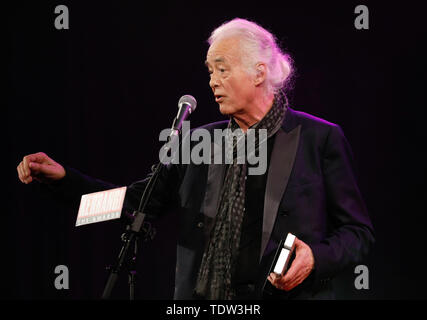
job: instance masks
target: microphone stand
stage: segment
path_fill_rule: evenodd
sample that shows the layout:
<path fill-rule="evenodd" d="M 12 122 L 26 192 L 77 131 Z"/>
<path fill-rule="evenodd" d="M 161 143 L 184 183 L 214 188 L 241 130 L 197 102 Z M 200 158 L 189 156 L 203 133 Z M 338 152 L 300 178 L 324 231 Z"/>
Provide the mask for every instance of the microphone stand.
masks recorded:
<path fill-rule="evenodd" d="M 102 295 L 102 299 L 109 299 L 116 283 L 119 275 L 125 263 L 125 259 L 127 258 L 129 250 L 132 244 L 134 245 L 133 256 L 128 263 L 129 277 L 129 299 L 133 301 L 135 297 L 136 269 L 136 260 L 138 248 L 137 243 L 141 234 L 143 234 L 145 240 L 149 238 L 153 239 L 153 232 L 150 225 L 148 226 L 148 230 L 143 228 L 145 217 L 144 211 L 153 191 L 159 176 L 165 166 L 160 161 L 156 166 L 152 176 L 150 178 L 145 188 L 141 198 L 138 210 L 134 211 L 132 215 L 133 219 L 132 223 L 126 227 L 126 232 L 122 234 L 121 239 L 123 244 L 118 256 L 116 264 L 114 266 L 107 268 L 110 270 L 110 274 L 106 284 Z"/>
<path fill-rule="evenodd" d="M 138 249 L 137 242 L 141 233 L 145 234 L 143 239 L 152 238 L 153 234 L 150 226 L 147 231 L 143 228 L 145 216 L 144 211 L 153 191 L 159 176 L 164 168 L 170 163 L 165 160 L 170 147 L 163 147 L 165 152 L 159 163 L 156 166 L 145 188 L 139 204 L 138 210 L 133 212 L 132 217 L 134 218 L 132 224 L 128 225 L 125 232 L 121 237 L 123 244 L 115 265 L 109 268 L 110 274 L 106 284 L 102 295 L 102 299 L 109 299 L 128 254 L 129 248 L 133 242 L 134 248 L 134 255 L 128 263 L 129 277 L 129 294 L 130 300 L 134 299 L 136 276 L 136 258 Z M 178 104 L 179 108 L 178 114 L 174 119 L 168 141 L 171 146 L 174 142 L 179 144 L 179 136 L 182 126 L 183 121 L 195 110 L 197 103 L 193 96 L 186 95 L 181 97 Z M 174 153 L 172 157 L 176 156 Z"/>

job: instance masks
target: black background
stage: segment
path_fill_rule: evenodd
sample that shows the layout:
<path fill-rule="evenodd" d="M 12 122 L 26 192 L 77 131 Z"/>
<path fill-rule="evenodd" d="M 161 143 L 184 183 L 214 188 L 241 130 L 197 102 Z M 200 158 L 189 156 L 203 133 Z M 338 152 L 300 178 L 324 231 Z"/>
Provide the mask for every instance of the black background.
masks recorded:
<path fill-rule="evenodd" d="M 74 228 L 77 208 L 68 208 L 42 191 L 38 183 L 21 184 L 15 168 L 26 154 L 43 151 L 59 162 L 76 168 L 92 176 L 121 185 L 126 185 L 145 176 L 151 165 L 158 160 L 158 135 L 162 129 L 169 127 L 177 109 L 177 101 L 184 94 L 195 95 L 199 107 L 190 120 L 193 127 L 222 119 L 208 85 L 208 74 L 204 64 L 209 34 L 218 25 L 235 17 L 254 20 L 274 33 L 295 61 L 296 75 L 289 96 L 292 107 L 340 124 L 353 149 L 360 188 L 365 199 L 376 231 L 376 244 L 365 264 L 369 267 L 370 290 L 355 290 L 353 269 L 349 269 L 335 280 L 339 299 L 426 299 L 425 261 L 426 251 L 425 231 L 426 197 L 424 123 L 426 64 L 424 15 L 420 7 L 406 1 L 400 4 L 364 2 L 292 1 L 162 2 L 82 1 L 33 1 L 7 6 L 6 49 L 7 68 L 6 97 L 6 164 L 3 171 L 6 208 L 2 212 L 0 297 L 4 299 L 99 299 L 107 276 L 105 266 L 115 261 L 120 245 L 119 238 L 124 226 L 114 221 Z M 156 239 L 142 246 L 139 258 L 138 299 L 170 299 L 173 295 L 175 260 L 176 215 L 158 221 Z M 58 291 L 54 286 L 54 267 L 67 264 L 70 272 L 70 289 Z M 70 30 L 56 30 L 54 8 L 62 3 L 69 7 Z M 354 8 L 359 4 L 368 5 L 370 17 L 369 30 L 356 30 Z M 119 299 L 127 299 L 127 279 L 124 273 L 113 296 Z"/>

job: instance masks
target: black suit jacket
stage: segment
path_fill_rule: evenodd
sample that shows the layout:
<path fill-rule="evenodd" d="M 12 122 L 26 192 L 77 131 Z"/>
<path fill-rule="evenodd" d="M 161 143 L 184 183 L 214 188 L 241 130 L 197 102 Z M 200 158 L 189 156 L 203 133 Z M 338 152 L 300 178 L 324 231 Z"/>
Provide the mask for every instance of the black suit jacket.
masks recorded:
<path fill-rule="evenodd" d="M 273 290 L 273 298 L 309 299 L 316 298 L 332 298 L 330 279 L 343 269 L 360 262 L 368 252 L 374 240 L 373 229 L 367 210 L 358 188 L 352 165 L 352 155 L 351 150 L 339 126 L 307 114 L 288 108 L 282 127 L 276 134 L 268 171 L 264 208 L 259 274 L 256 290 L 260 293 L 268 273 L 271 262 L 280 240 L 290 232 L 309 245 L 312 249 L 315 261 L 315 268 L 311 275 L 301 284 L 289 292 Z M 223 173 L 225 166 L 212 164 L 172 165 L 162 172 L 147 211 L 150 215 L 154 216 L 173 210 L 180 210 L 180 235 L 178 240 L 175 288 L 175 299 L 192 299 L 193 291 L 204 248 L 216 214 Z M 86 176 L 68 167 L 66 178 L 52 188 L 58 192 L 71 196 L 78 197 L 83 194 L 116 186 Z M 129 185 L 124 205 L 129 211 L 137 208 L 148 178 Z M 206 130 L 224 129 L 229 121 L 223 121 L 204 126 Z"/>

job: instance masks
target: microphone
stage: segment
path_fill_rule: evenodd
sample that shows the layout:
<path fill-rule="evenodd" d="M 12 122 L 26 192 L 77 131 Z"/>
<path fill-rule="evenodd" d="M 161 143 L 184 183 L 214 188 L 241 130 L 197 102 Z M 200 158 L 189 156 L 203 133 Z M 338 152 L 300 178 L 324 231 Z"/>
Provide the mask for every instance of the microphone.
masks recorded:
<path fill-rule="evenodd" d="M 174 138 L 173 137 L 178 135 L 181 130 L 183 121 L 185 121 L 194 110 L 196 109 L 197 103 L 196 99 L 193 96 L 189 95 L 185 95 L 180 98 L 180 99 L 178 103 L 178 111 L 177 115 L 174 120 L 171 128 L 171 132 L 169 138 L 170 139 Z"/>
<path fill-rule="evenodd" d="M 179 134 L 181 131 L 183 123 L 196 108 L 197 104 L 196 100 L 193 96 L 189 95 L 184 95 L 179 99 L 178 106 L 178 111 L 177 115 L 174 119 L 167 141 L 160 152 L 159 157 L 162 163 L 167 162 L 171 160 L 166 161 L 164 160 L 168 157 L 168 153 L 172 148 L 175 144 L 179 142 Z M 172 159 L 175 158 L 175 154 L 172 154 Z"/>

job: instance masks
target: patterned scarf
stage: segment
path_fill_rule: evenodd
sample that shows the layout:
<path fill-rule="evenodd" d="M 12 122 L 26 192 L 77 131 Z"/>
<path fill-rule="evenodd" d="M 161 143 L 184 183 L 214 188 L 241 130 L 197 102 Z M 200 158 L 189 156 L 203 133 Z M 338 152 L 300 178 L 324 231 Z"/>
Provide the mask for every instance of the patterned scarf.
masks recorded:
<path fill-rule="evenodd" d="M 211 233 L 209 242 L 205 249 L 202 259 L 195 290 L 196 297 L 210 300 L 212 299 L 231 300 L 235 295 L 232 285 L 232 279 L 239 251 L 241 228 L 245 211 L 245 187 L 247 167 L 247 163 L 239 164 L 237 153 L 237 142 L 233 146 L 233 161 L 228 167 L 226 171 L 225 178 L 220 197 L 219 207 Z M 273 105 L 261 121 L 250 128 L 253 129 L 267 129 L 267 139 L 275 134 L 279 129 L 283 121 L 287 106 L 286 96 L 280 92 L 275 98 Z M 240 129 L 236 122 L 232 119 L 229 123 L 228 128 L 232 131 Z M 258 151 L 259 147 L 259 135 L 255 134 L 256 139 L 255 144 L 255 150 Z M 242 138 L 247 138 L 244 133 Z M 261 141 L 261 143 L 266 143 L 266 141 Z"/>

